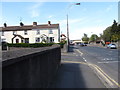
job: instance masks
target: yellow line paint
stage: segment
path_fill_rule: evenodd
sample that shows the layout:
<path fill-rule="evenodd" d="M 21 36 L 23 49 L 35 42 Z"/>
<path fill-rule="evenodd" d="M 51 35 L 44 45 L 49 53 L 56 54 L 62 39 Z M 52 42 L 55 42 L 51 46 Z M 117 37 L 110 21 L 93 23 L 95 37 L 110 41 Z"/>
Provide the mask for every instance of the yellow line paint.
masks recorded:
<path fill-rule="evenodd" d="M 109 77 L 111 76 L 109 76 L 100 68 L 96 65 L 93 66 L 95 66 L 103 73 L 115 84 L 119 87 L 120 87 L 120 85 L 113 79 Z"/>
<path fill-rule="evenodd" d="M 71 61 L 61 61 L 64 63 L 80 63 L 81 64 L 90 65 L 98 71 L 105 79 L 107 81 L 112 85 L 114 85 L 109 81 L 111 81 L 116 85 L 119 87 L 120 87 L 120 85 L 113 79 L 108 76 L 101 68 L 96 65 L 84 62 Z"/>

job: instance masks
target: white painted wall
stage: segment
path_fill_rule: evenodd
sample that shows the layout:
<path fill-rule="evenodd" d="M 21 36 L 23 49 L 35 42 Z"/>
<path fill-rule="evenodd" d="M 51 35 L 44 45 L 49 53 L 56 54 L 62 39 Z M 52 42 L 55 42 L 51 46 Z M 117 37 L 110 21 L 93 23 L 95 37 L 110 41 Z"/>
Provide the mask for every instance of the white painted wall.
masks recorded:
<path fill-rule="evenodd" d="M 35 38 L 38 37 L 39 37 L 43 34 L 47 35 L 49 37 L 54 37 L 54 42 L 57 43 L 59 42 L 59 39 L 60 37 L 58 29 L 51 29 L 53 30 L 53 34 L 49 34 L 49 29 L 40 29 L 40 33 L 41 34 L 37 35 L 37 30 L 39 29 L 35 29 L 31 30 L 27 30 L 28 35 L 27 33 L 27 35 L 24 34 L 24 30 L 20 31 L 16 31 L 16 34 L 20 35 L 25 38 L 29 38 L 29 43 L 35 43 L 36 42 Z M 1 36 L 7 39 L 5 40 L 9 43 L 12 43 L 12 38 L 14 37 L 13 32 L 14 31 L 4 31 L 4 36 Z M 17 37 L 14 39 L 14 43 L 15 43 L 15 39 L 19 39 L 21 38 Z M 19 40 L 20 42 L 22 41 L 20 40 Z"/>

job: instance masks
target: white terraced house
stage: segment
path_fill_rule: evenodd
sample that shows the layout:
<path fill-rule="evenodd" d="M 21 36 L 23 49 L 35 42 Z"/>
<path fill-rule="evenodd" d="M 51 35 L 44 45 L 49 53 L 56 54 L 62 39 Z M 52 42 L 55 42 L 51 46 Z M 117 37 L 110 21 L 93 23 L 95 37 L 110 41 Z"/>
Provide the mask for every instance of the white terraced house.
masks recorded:
<path fill-rule="evenodd" d="M 60 42 L 60 29 L 59 24 L 51 24 L 50 20 L 49 22 L 48 20 L 48 24 L 37 25 L 37 22 L 33 22 L 33 25 L 24 25 L 21 21 L 20 26 L 7 26 L 6 22 L 5 24 L 4 22 L 4 27 L 0 27 L 0 30 L 2 34 L 1 36 L 1 40 L 2 42 L 4 41 L 10 43 L 38 43 L 42 42 L 51 43 L 51 42 L 58 43 Z"/>

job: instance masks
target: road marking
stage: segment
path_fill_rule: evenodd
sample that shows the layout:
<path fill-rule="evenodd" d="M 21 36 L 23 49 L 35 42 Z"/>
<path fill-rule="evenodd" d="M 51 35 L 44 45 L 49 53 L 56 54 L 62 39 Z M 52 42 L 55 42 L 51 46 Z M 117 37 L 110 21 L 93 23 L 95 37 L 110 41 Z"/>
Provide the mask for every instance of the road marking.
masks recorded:
<path fill-rule="evenodd" d="M 100 59 L 103 60 L 115 60 L 115 58 L 102 58 L 104 59 Z"/>
<path fill-rule="evenodd" d="M 110 80 L 119 87 L 120 87 L 120 83 L 119 85 L 114 79 L 110 78 L 111 77 L 107 75 L 101 68 L 96 65 L 93 66 L 96 66 L 103 74 L 104 72 L 105 76 L 107 76 L 109 79 Z"/>
<path fill-rule="evenodd" d="M 82 57 L 83 53 L 80 51 L 81 50 L 76 49 L 77 52 L 81 54 Z"/>
<path fill-rule="evenodd" d="M 84 61 L 87 62 L 87 60 Z"/>
<path fill-rule="evenodd" d="M 101 77 L 102 75 L 105 80 L 105 82 L 106 80 L 108 84 L 109 82 L 110 86 L 113 86 L 113 83 L 101 72 L 95 65 L 94 67 L 99 74 L 101 74 Z"/>
<path fill-rule="evenodd" d="M 61 53 L 61 55 L 68 56 L 77 56 L 75 54 L 63 53 Z"/>
<path fill-rule="evenodd" d="M 81 58 L 83 58 L 86 63 L 88 61 L 83 57 Z"/>
<path fill-rule="evenodd" d="M 120 61 L 107 61 L 105 62 L 96 62 L 99 63 L 118 63 Z"/>
<path fill-rule="evenodd" d="M 107 81 L 112 87 L 113 85 L 113 83 L 119 87 L 120 87 L 120 86 L 114 79 L 110 78 L 111 77 L 107 75 L 101 68 L 94 64 L 84 62 L 72 61 L 63 61 L 63 60 L 60 62 L 67 63 L 78 63 L 87 65 L 91 66 L 98 72 L 100 72 L 98 73 L 102 75 L 103 78 L 104 76 L 105 81 Z"/>
<path fill-rule="evenodd" d="M 77 63 L 84 64 L 88 64 L 84 62 L 72 61 L 63 61 L 63 60 L 60 62 L 67 63 Z"/>

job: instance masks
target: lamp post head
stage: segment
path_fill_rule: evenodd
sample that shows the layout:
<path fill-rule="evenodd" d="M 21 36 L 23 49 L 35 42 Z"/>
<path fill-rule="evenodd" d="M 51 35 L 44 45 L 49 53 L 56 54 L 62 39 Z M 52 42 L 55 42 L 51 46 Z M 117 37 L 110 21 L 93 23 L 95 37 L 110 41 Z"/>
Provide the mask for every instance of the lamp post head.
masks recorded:
<path fill-rule="evenodd" d="M 80 5 L 80 3 L 75 3 L 75 5 Z"/>

